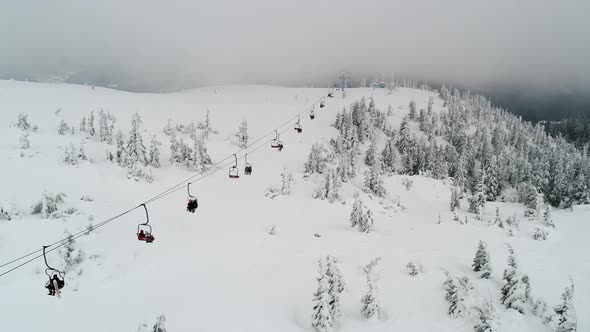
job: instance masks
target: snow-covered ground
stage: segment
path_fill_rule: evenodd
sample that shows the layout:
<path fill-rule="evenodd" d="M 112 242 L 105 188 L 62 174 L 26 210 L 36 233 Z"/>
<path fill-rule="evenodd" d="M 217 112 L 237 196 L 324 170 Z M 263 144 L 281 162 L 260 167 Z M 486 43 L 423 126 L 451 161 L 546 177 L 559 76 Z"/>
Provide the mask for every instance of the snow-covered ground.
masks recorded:
<path fill-rule="evenodd" d="M 327 91 L 323 89 L 258 86 L 225 86 L 204 88 L 169 94 L 139 94 L 82 86 L 0 81 L 0 202 L 23 212 L 11 221 L 0 220 L 0 264 L 64 237 L 64 232 L 77 233 L 91 223 L 97 223 L 139 204 L 193 174 L 188 168 L 169 164 L 169 139 L 161 132 L 170 117 L 172 124 L 203 120 L 210 109 L 213 128 L 219 132 L 205 141 L 214 163 L 237 151 L 234 134 L 245 116 L 252 142 L 316 102 L 314 121 L 302 115 L 303 134 L 290 130 L 280 137 L 286 147 L 280 152 L 265 146 L 247 157 L 254 168 L 252 176 L 229 179 L 225 168 L 191 185 L 192 192 L 200 201 L 196 214 L 186 213 L 186 191 L 182 189 L 148 205 L 155 241 L 152 245 L 136 240 L 136 226 L 145 220 L 143 209 L 136 210 L 77 240 L 75 245 L 85 252 L 85 260 L 67 277 L 62 299 L 46 296 L 44 262 L 40 259 L 0 278 L 0 310 L 4 331 L 135 331 L 142 322 L 152 325 L 158 314 L 165 313 L 167 331 L 311 331 L 312 293 L 316 290 L 317 260 L 326 253 L 337 257 L 347 286 L 342 298 L 343 314 L 338 331 L 473 331 L 473 317 L 449 319 L 442 286 L 445 270 L 456 276 L 469 275 L 474 283 L 474 302 L 490 298 L 499 310 L 501 332 L 551 331 L 538 317 L 506 309 L 498 302 L 507 255 L 506 242 L 514 247 L 520 270 L 530 276 L 533 297 L 546 300 L 551 308 L 557 304 L 570 275 L 575 283 L 574 304 L 578 314 L 578 331 L 590 331 L 590 246 L 586 239 L 590 231 L 590 206 L 576 206 L 573 211 L 553 210 L 556 228 L 545 242 L 533 240 L 534 223 L 523 217 L 523 206 L 513 203 L 487 203 L 484 219 L 493 219 L 498 206 L 504 218 L 514 215 L 523 222 L 513 238 L 500 228 L 476 221 L 461 203 L 460 219 L 470 216 L 466 225 L 453 221 L 449 206 L 451 187 L 447 182 L 417 176 L 411 177 L 415 185 L 406 191 L 401 174 L 384 178 L 389 197 L 381 204 L 363 194 L 364 202 L 375 212 L 375 231 L 367 235 L 349 227 L 353 190 L 362 188 L 362 176 L 343 187 L 344 204 L 311 198 L 316 181 L 303 179 L 303 165 L 314 141 L 327 143 L 338 132 L 331 126 L 338 111 L 363 97 L 373 96 L 378 109 L 385 110 L 391 105 L 395 113 L 387 119 L 396 129 L 408 110 L 408 103 L 415 99 L 418 109 L 425 108 L 430 95 L 435 97 L 434 110 L 444 107 L 436 93 L 399 87 L 389 96 L 384 89 L 350 89 L 344 99 L 338 91 L 322 110 L 316 103 Z M 106 160 L 105 149 L 113 147 L 89 138 L 85 149 L 92 160 L 72 166 L 62 162 L 64 145 L 81 143 L 85 133 L 61 136 L 56 131 L 62 118 L 77 129 L 81 118 L 101 108 L 117 116 L 116 126 L 127 133 L 133 113 L 142 115 L 146 146 L 152 133 L 162 141 L 162 168 L 153 170 L 154 183 L 126 179 L 126 170 Z M 362 267 L 375 257 L 383 257 L 377 268 L 380 301 L 385 314 L 382 320 L 366 322 L 360 315 L 360 302 L 366 287 Z M 30 214 L 30 208 L 46 192 L 67 194 L 62 210 L 73 206 L 79 211 L 65 219 L 46 219 Z M 490 250 L 494 272 L 491 280 L 481 280 L 470 268 L 479 239 L 486 241 Z M 271 184 L 279 184 L 283 166 L 294 173 L 295 181 L 291 195 L 270 199 L 263 194 Z M 9 125 L 23 112 L 40 129 L 29 135 L 31 150 L 19 150 L 20 130 Z M 421 262 L 424 271 L 415 278 L 408 275 L 405 266 L 410 261 Z M 63 258 L 55 252 L 47 255 L 51 265 L 63 268 Z M 79 200 L 85 195 L 93 198 L 92 202 Z M 274 237 L 267 232 L 276 224 Z M 281 129 L 292 128 L 292 121 Z M 439 214 L 444 222 L 436 223 Z M 392 201 L 399 200 L 403 209 Z"/>

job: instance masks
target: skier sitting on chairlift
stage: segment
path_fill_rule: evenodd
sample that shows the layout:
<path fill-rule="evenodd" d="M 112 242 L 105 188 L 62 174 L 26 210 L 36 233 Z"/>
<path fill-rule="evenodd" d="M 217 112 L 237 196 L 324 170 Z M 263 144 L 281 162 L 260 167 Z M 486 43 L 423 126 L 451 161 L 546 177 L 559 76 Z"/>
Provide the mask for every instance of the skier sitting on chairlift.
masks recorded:
<path fill-rule="evenodd" d="M 149 243 L 153 242 L 155 238 L 148 232 L 144 232 L 144 230 L 140 230 L 138 234 L 138 239 L 141 241 L 145 241 Z"/>
<path fill-rule="evenodd" d="M 54 274 L 50 281 L 47 282 L 45 287 L 47 288 L 49 292 L 48 295 L 53 296 L 57 295 L 56 294 L 56 290 L 55 288 L 54 283 L 57 284 L 58 289 L 57 291 L 61 290 L 64 286 L 65 282 L 59 278 L 57 274 Z"/>
<path fill-rule="evenodd" d="M 189 199 L 187 205 L 187 211 L 193 213 L 194 213 L 198 206 L 198 203 L 196 199 L 190 198 Z"/>

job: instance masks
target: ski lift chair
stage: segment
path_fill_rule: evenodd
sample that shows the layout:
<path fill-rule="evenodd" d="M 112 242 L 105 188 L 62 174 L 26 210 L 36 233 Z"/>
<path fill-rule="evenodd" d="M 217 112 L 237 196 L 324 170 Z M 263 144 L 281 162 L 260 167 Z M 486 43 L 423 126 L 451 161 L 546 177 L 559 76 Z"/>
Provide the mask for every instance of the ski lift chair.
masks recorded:
<path fill-rule="evenodd" d="M 247 175 L 251 175 L 252 171 L 252 165 L 247 162 L 247 154 L 245 154 L 245 163 L 244 174 Z"/>
<path fill-rule="evenodd" d="M 239 178 L 239 171 L 237 165 L 237 158 L 236 154 L 234 154 L 235 160 L 235 165 L 230 167 L 229 170 L 229 178 Z"/>
<path fill-rule="evenodd" d="M 60 290 L 65 287 L 65 272 L 56 269 L 49 266 L 47 261 L 46 254 L 46 248 L 49 246 L 43 246 L 43 254 L 44 260 L 46 267 L 45 272 L 48 277 L 48 281 L 46 282 L 45 287 L 49 291 L 48 295 L 53 296 L 59 295 Z"/>
<path fill-rule="evenodd" d="M 187 207 L 187 212 L 189 212 L 194 213 L 198 207 L 198 202 L 197 198 L 190 193 L 190 186 L 191 182 L 187 183 L 188 198 Z"/>
<path fill-rule="evenodd" d="M 147 208 L 145 204 L 140 204 L 144 207 L 146 215 L 146 222 L 144 223 L 138 224 L 137 231 L 137 237 L 139 241 L 144 241 L 147 243 L 152 243 L 155 239 L 155 238 L 152 234 L 152 228 L 149 224 L 149 216 Z"/>

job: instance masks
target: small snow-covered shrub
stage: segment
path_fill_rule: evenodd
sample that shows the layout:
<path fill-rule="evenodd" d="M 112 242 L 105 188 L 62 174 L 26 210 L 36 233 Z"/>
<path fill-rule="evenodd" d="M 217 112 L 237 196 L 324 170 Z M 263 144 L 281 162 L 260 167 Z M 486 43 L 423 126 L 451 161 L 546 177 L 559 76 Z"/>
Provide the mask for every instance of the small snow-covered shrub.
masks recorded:
<path fill-rule="evenodd" d="M 548 233 L 544 230 L 540 228 L 536 228 L 534 233 L 533 236 L 534 239 L 539 241 L 546 240 L 548 235 Z"/>
<path fill-rule="evenodd" d="M 23 113 L 19 113 L 17 121 L 16 126 L 20 129 L 24 131 L 36 131 L 38 128 L 38 126 L 31 124 L 28 119 L 28 115 Z"/>
<path fill-rule="evenodd" d="M 23 133 L 20 138 L 19 140 L 20 144 L 20 149 L 24 150 L 29 149 L 30 149 L 30 142 L 28 138 L 28 134 L 27 133 Z"/>
<path fill-rule="evenodd" d="M 65 264 L 65 272 L 70 272 L 74 270 L 77 265 L 81 264 L 84 259 L 85 255 L 83 251 L 75 245 L 75 241 L 72 235 L 66 232 L 67 236 L 65 241 L 64 239 L 64 246 L 59 249 L 59 251 L 64 260 Z"/>
<path fill-rule="evenodd" d="M 407 177 L 404 177 L 402 180 L 402 184 L 405 188 L 405 189 L 409 191 L 413 186 L 413 180 Z"/>
<path fill-rule="evenodd" d="M 15 207 L 14 205 L 7 202 L 0 202 L 0 220 L 7 220 L 9 221 L 18 216 L 21 215 L 22 212 Z"/>
<path fill-rule="evenodd" d="M 58 210 L 58 204 L 63 203 L 66 196 L 64 193 L 52 194 L 54 193 L 45 193 L 42 199 L 33 205 L 31 211 L 32 214 L 39 214 L 43 213 L 44 217 L 48 218 L 55 214 Z"/>
<path fill-rule="evenodd" d="M 65 135 L 69 133 L 70 133 L 70 128 L 66 121 L 62 119 L 60 122 L 59 126 L 57 131 L 59 135 Z"/>
<path fill-rule="evenodd" d="M 81 197 L 80 200 L 88 202 L 92 202 L 95 200 L 92 197 L 85 195 Z"/>
<path fill-rule="evenodd" d="M 406 268 L 408 272 L 409 275 L 413 277 L 418 275 L 419 273 L 419 271 L 415 264 L 412 262 L 408 262 L 406 266 Z"/>

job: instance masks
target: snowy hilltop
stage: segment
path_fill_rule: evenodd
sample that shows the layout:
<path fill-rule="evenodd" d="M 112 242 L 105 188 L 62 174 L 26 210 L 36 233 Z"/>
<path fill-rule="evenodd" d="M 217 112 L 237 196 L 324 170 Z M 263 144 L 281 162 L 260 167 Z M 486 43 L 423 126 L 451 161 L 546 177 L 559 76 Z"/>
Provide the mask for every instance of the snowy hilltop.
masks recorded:
<path fill-rule="evenodd" d="M 0 81 L 0 288 L 4 291 L 0 304 L 6 330 L 14 331 L 58 330 L 63 331 L 436 331 L 569 332 L 590 330 L 590 266 L 587 262 L 590 203 L 590 159 L 585 149 L 578 149 L 563 139 L 548 136 L 542 126 L 525 122 L 483 97 L 443 87 L 439 91 L 411 82 L 392 82 L 384 88 L 327 89 L 260 86 L 217 86 L 166 94 L 139 94 L 86 86 Z"/>

